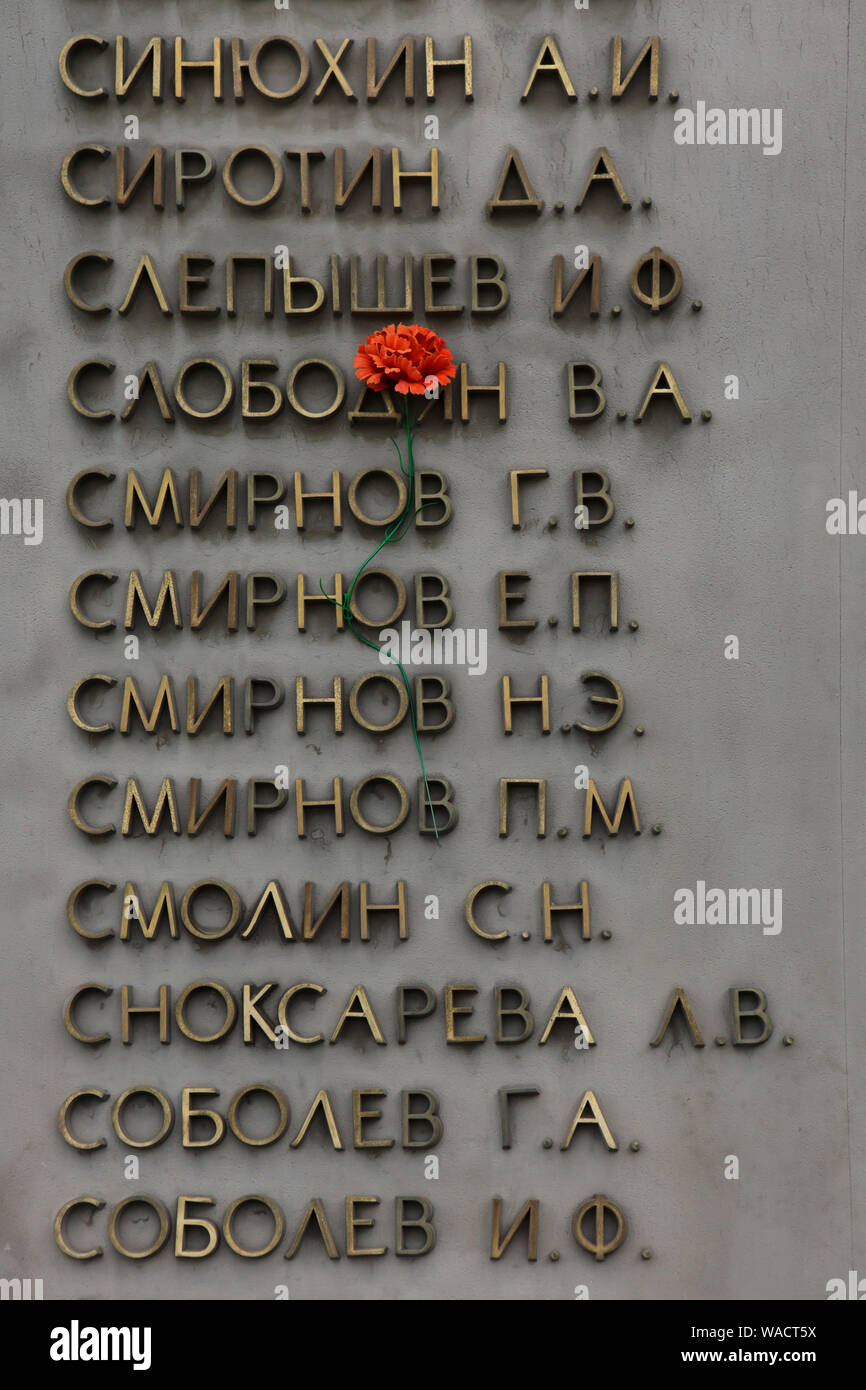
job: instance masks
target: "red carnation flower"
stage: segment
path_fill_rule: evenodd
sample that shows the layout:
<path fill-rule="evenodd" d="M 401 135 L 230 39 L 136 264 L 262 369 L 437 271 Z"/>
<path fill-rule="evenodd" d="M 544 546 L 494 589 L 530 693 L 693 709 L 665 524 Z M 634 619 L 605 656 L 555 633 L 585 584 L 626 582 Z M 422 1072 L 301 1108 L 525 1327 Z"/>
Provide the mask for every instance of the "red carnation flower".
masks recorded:
<path fill-rule="evenodd" d="M 439 336 L 426 327 L 415 324 L 403 325 L 392 324 L 371 334 L 359 348 L 353 364 L 358 378 L 370 389 L 377 392 L 391 388 L 401 395 L 423 395 L 433 380 L 441 386 L 447 385 L 457 374 L 450 350 Z"/>

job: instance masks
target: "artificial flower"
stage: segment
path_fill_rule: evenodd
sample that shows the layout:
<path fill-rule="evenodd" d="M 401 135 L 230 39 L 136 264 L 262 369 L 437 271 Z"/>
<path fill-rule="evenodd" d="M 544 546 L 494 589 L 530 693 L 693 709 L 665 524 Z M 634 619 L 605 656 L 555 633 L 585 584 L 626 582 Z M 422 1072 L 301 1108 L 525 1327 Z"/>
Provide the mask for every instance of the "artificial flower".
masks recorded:
<path fill-rule="evenodd" d="M 359 348 L 353 364 L 358 378 L 373 391 L 392 389 L 401 395 L 423 395 L 434 382 L 439 386 L 446 386 L 456 375 L 456 368 L 450 351 L 440 337 L 428 328 L 415 324 L 392 324 L 371 334 Z"/>

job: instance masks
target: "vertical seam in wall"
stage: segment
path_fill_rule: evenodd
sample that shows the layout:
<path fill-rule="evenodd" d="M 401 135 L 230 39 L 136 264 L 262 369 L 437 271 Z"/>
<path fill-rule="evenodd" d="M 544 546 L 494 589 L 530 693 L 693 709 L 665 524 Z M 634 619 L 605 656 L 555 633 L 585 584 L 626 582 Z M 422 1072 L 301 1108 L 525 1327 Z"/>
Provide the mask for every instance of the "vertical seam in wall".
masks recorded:
<path fill-rule="evenodd" d="M 844 794 L 845 787 L 843 650 L 844 646 L 843 611 L 843 537 L 839 536 L 838 546 L 839 560 L 838 576 L 839 586 L 839 742 L 840 764 L 840 837 L 842 1001 L 842 1022 L 844 1055 L 849 1191 L 849 1268 L 854 1268 L 854 1194 L 851 1134 L 847 991 L 846 924 L 845 827 Z M 851 48 L 851 18 L 852 0 L 848 0 L 847 25 L 842 177 L 841 303 L 840 310 L 839 407 L 839 497 L 844 495 L 843 481 L 845 434 L 845 334 L 847 171 Z"/>

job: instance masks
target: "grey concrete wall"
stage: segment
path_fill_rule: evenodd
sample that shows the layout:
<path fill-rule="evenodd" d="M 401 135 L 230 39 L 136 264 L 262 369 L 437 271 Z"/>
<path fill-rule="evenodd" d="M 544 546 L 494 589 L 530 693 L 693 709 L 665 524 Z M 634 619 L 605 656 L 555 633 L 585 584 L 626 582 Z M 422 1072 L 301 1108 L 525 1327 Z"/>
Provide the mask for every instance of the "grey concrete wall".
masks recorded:
<path fill-rule="evenodd" d="M 400 5 L 238 5 L 80 3 L 41 8 L 11 0 L 6 11 L 2 494 L 46 499 L 42 547 L 0 541 L 6 725 L 0 827 L 3 856 L 3 1275 L 44 1277 L 46 1298 L 269 1298 L 281 1282 L 299 1299 L 568 1298 L 584 1283 L 593 1299 L 825 1297 L 826 1282 L 862 1265 L 862 886 L 860 540 L 825 534 L 825 501 L 859 485 L 862 427 L 863 90 L 856 63 L 864 22 L 841 0 L 730 7 L 594 0 L 585 14 L 564 3 Z M 276 357 L 284 371 L 306 355 L 351 363 L 356 344 L 377 322 L 323 314 L 300 325 L 254 313 L 199 322 L 149 312 L 85 319 L 63 296 L 62 267 L 92 247 L 114 255 L 113 304 L 145 249 L 171 282 L 178 253 L 266 252 L 286 242 L 304 273 L 324 274 L 327 252 L 497 254 L 506 261 L 513 299 L 504 316 L 443 321 L 449 345 L 485 381 L 501 357 L 509 367 L 509 422 L 498 428 L 483 408 L 468 426 L 435 424 L 418 439 L 418 464 L 446 472 L 455 502 L 454 523 L 428 540 L 410 535 L 386 561 L 403 577 L 438 568 L 452 581 L 458 624 L 489 629 L 489 673 L 452 672 L 458 723 L 428 751 L 427 767 L 456 781 L 461 825 L 436 845 L 407 825 L 385 843 L 356 829 L 299 842 L 284 812 L 257 836 L 86 841 L 65 814 L 70 787 L 95 771 L 144 781 L 268 777 L 281 762 L 317 789 L 385 768 L 414 784 L 418 771 L 410 734 L 295 737 L 289 704 L 252 738 L 112 736 L 94 746 L 66 718 L 65 692 L 84 673 L 135 674 L 149 691 L 163 670 L 208 690 L 222 674 L 352 678 L 374 667 L 362 647 L 318 622 L 300 636 L 288 602 L 257 633 L 145 633 L 138 663 L 124 661 L 121 632 L 94 638 L 72 621 L 65 592 L 84 569 L 176 571 L 186 595 L 191 570 L 350 575 L 373 546 L 350 518 L 343 532 L 125 533 L 119 497 L 125 471 L 302 470 L 309 485 L 391 461 L 383 431 L 281 416 L 273 425 L 243 428 L 237 410 L 209 427 L 142 412 L 134 425 L 91 426 L 68 407 L 63 384 L 73 362 L 100 354 L 118 361 L 117 379 L 154 357 L 168 380 L 188 356 Z M 214 34 L 356 40 L 351 72 L 362 83 L 362 39 L 375 33 L 385 54 L 404 33 L 475 42 L 477 100 L 465 105 L 451 81 L 436 104 L 322 102 L 214 104 L 198 81 L 187 101 L 81 103 L 59 84 L 56 54 L 71 33 L 186 36 L 195 57 Z M 424 115 L 439 115 L 443 212 L 333 214 L 331 200 L 303 219 L 287 196 L 258 216 L 235 207 L 216 180 L 179 213 L 77 209 L 59 188 L 63 152 L 83 140 L 115 145 L 127 111 L 143 121 L 139 146 L 204 146 L 220 157 L 239 144 L 337 146 L 401 145 L 410 166 L 425 159 Z M 184 1084 L 219 1087 L 220 1104 L 253 1080 L 282 1085 L 293 1106 L 292 1135 L 318 1087 L 329 1088 L 350 1141 L 352 1087 L 387 1089 L 385 1135 L 396 1136 L 399 1089 L 426 1086 L 440 1094 L 445 1124 L 439 1181 L 425 1181 L 422 1153 L 336 1153 L 320 1138 L 251 1151 L 230 1138 L 213 1151 L 185 1153 L 177 1129 L 128 1182 L 106 1112 L 81 1121 L 109 1144 L 90 1156 L 65 1147 L 54 1124 L 58 1104 L 76 1087 L 160 1086 L 177 1102 Z M 88 1192 L 112 1205 L 135 1192 L 212 1195 L 219 1215 L 237 1195 L 262 1192 L 282 1204 L 292 1232 L 307 1201 L 320 1195 L 341 1238 L 341 1202 L 349 1192 L 380 1196 L 381 1242 L 393 1249 L 392 1199 L 416 1193 L 435 1202 L 438 1248 L 425 1260 L 330 1260 L 309 1240 L 296 1260 L 241 1261 L 224 1248 L 205 1261 L 121 1259 L 94 1218 L 104 1257 L 76 1264 L 56 1250 L 51 1223 L 62 1202 Z M 378 899 L 409 883 L 410 940 L 383 928 L 372 943 L 182 940 L 88 946 L 65 925 L 66 894 L 89 876 L 136 882 L 148 904 L 160 882 L 224 877 L 250 902 L 276 876 L 299 916 L 303 882 L 369 881 Z M 330 1031 L 353 983 L 366 984 L 389 1040 L 277 1051 L 231 1038 L 210 1048 L 144 1031 L 129 1049 L 119 1043 L 119 985 L 132 984 L 139 999 L 201 979 L 326 985 L 314 1017 Z M 542 1022 L 562 985 L 574 985 L 599 1044 L 589 1055 L 573 1049 L 566 1029 L 548 1046 L 495 1047 L 490 1000 L 495 983 L 524 985 Z M 784 149 L 675 147 L 670 88 L 682 102 L 784 109 Z M 441 1013 L 396 1045 L 392 991 L 412 982 L 477 984 L 483 1047 L 445 1047 Z M 702 880 L 715 887 L 781 887 L 784 930 L 674 926 L 673 892 Z M 600 320 L 550 318 L 551 259 L 584 242 L 605 258 Z M 583 796 L 572 787 L 575 764 L 586 762 L 606 794 L 631 775 L 648 834 L 581 839 Z M 628 52 L 652 32 L 663 36 L 662 101 L 608 101 L 610 35 L 624 34 Z M 618 569 L 622 585 L 621 631 L 571 633 L 567 576 L 579 568 Z M 581 671 L 608 670 L 626 689 L 626 718 L 594 747 L 557 726 L 582 715 Z M 655 243 L 678 258 L 686 287 L 670 313 L 652 318 L 628 297 L 628 270 Z M 628 1242 L 603 1264 L 577 1249 L 568 1228 L 576 1206 L 602 1191 L 627 1212 Z M 529 1196 L 541 1200 L 540 1260 L 488 1259 L 490 1201 L 500 1193 L 510 1217 Z M 64 508 L 66 482 L 89 464 L 116 471 L 112 532 L 85 534 Z M 513 142 L 547 205 L 539 219 L 487 221 L 484 205 Z M 551 827 L 544 841 L 522 815 L 508 841 L 496 836 L 499 776 L 548 777 Z M 594 940 L 540 940 L 540 883 L 549 878 L 561 901 L 581 877 L 590 880 Z M 731 985 L 766 989 L 776 1032 L 759 1048 L 716 1047 Z M 713 422 L 617 422 L 616 409 L 635 410 L 659 360 L 670 361 L 695 416 L 710 408 Z M 523 719 L 511 740 L 501 733 L 499 674 L 527 689 L 542 670 L 551 676 L 554 732 L 545 740 Z M 588 540 L 570 527 L 573 470 L 602 467 L 613 479 L 616 519 Z M 603 369 L 610 405 L 604 420 L 581 430 L 567 423 L 565 362 L 589 357 Z M 115 989 L 100 1014 L 113 1040 L 97 1050 L 77 1045 L 62 1028 L 62 1001 L 88 979 Z M 466 931 L 462 903 L 470 886 L 491 877 L 516 885 L 502 912 L 512 938 L 492 947 Z M 635 208 L 570 211 L 597 146 L 609 146 Z M 570 106 L 550 86 L 524 107 L 518 100 L 543 34 L 556 33 L 581 97 Z M 535 631 L 520 642 L 496 631 L 495 573 L 528 568 Z M 648 1047 L 674 986 L 687 988 L 708 1046 Z M 577 1100 L 591 1086 L 620 1144 L 615 1155 L 587 1136 L 558 1151 Z M 510 531 L 506 470 L 535 465 L 551 471 L 527 496 L 527 526 Z M 515 1147 L 500 1149 L 495 1090 L 522 1083 L 543 1091 L 517 1108 Z M 423 898 L 440 895 L 440 921 L 424 921 Z M 740 400 L 724 401 L 723 379 L 739 376 Z M 723 659 L 726 635 L 739 636 L 740 661 Z M 740 1157 L 739 1181 L 722 1177 L 730 1154 Z"/>

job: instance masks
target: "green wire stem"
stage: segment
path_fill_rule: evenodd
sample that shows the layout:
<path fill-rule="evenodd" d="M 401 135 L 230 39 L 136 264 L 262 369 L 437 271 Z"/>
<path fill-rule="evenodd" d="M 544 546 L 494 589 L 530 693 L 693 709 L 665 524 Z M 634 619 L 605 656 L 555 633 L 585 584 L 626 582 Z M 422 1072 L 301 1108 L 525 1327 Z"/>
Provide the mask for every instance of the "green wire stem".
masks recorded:
<path fill-rule="evenodd" d="M 404 422 L 406 433 L 406 466 L 397 440 L 392 436 L 388 436 L 397 453 L 401 472 L 407 481 L 407 502 L 396 522 L 389 529 L 381 542 L 357 570 L 341 602 L 325 592 L 320 578 L 320 588 L 324 596 L 336 607 L 341 609 L 348 628 L 359 641 L 381 655 L 383 648 L 362 635 L 356 628 L 350 605 L 354 591 L 365 569 L 386 545 L 402 539 L 417 514 L 432 502 L 422 503 L 421 507 L 414 508 L 414 487 L 415 471 L 413 451 L 413 425 L 408 394 L 404 401 Z M 414 739 L 421 768 L 427 801 L 437 842 L 440 837 L 419 738 L 415 707 L 410 683 L 403 665 L 397 658 L 389 657 L 398 666 L 406 692 Z"/>

